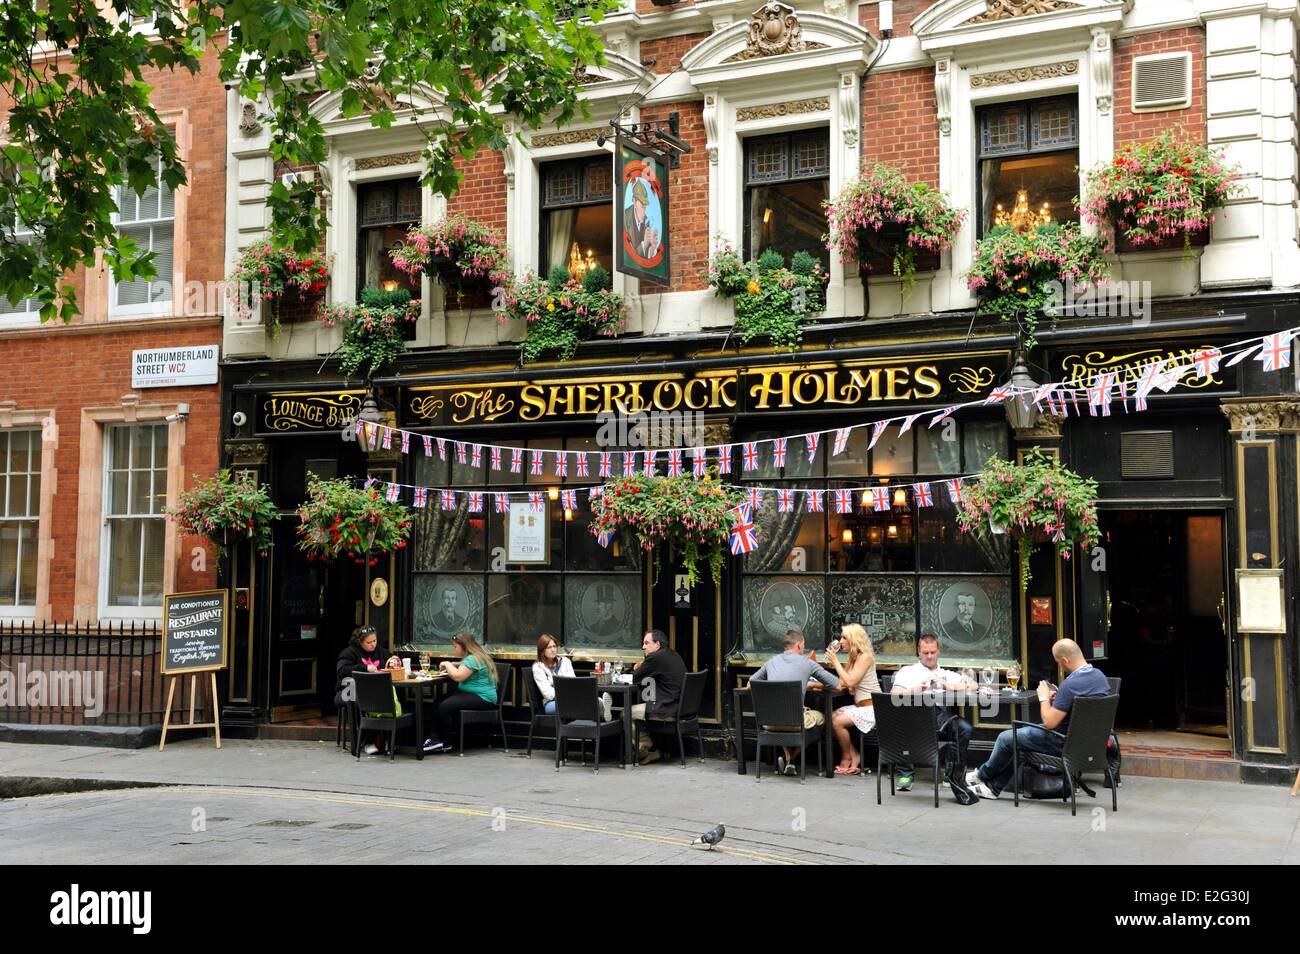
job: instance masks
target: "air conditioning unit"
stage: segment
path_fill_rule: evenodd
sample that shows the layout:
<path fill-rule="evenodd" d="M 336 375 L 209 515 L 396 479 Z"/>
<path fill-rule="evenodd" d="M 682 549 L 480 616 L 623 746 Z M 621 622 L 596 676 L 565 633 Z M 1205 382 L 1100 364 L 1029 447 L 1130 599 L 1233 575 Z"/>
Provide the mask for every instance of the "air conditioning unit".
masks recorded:
<path fill-rule="evenodd" d="M 1191 52 L 1171 53 L 1134 58 L 1133 70 L 1132 111 L 1137 112 L 1171 110 L 1186 108 L 1191 104 Z"/>

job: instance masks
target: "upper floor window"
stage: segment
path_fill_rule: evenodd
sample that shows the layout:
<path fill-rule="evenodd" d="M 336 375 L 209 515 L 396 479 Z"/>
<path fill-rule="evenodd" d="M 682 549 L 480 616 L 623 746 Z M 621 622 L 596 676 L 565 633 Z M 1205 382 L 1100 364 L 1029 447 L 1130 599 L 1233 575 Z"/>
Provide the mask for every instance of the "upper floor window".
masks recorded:
<path fill-rule="evenodd" d="M 0 324 L 8 321 L 19 323 L 38 320 L 41 304 L 37 298 L 26 298 L 13 302 L 0 294 Z M 10 241 L 21 244 L 33 244 L 35 240 L 35 232 L 25 226 L 15 213 L 12 220 L 13 224 L 12 232 L 6 229 L 0 229 L 0 241 Z"/>
<path fill-rule="evenodd" d="M 1018 203 L 1037 214 L 1045 214 L 1055 222 L 1077 222 L 1079 216 L 1072 200 L 1078 193 L 1079 130 L 1077 100 L 1056 98 L 985 107 L 979 111 L 977 124 L 980 203 L 979 235 L 986 234 L 989 230 L 1015 212 Z"/>
<path fill-rule="evenodd" d="M 613 160 L 608 153 L 599 156 L 545 163 L 541 167 L 541 225 L 539 263 L 543 277 L 555 265 L 564 265 L 573 277 L 579 278 L 594 265 L 613 271 L 613 205 L 612 194 Z"/>
<path fill-rule="evenodd" d="M 410 227 L 420 222 L 422 209 L 421 192 L 418 179 L 411 178 L 358 185 L 357 196 L 357 280 L 356 295 L 359 302 L 363 288 L 371 288 L 392 291 L 402 288 L 409 290 L 414 300 L 421 298 L 421 283 L 418 276 L 412 276 L 396 268 L 389 257 L 389 250 L 402 241 Z"/>
<path fill-rule="evenodd" d="M 0 615 L 12 614 L 17 607 L 31 610 L 35 602 L 39 515 L 41 461 L 41 432 L 37 430 L 14 430 L 0 433 Z"/>
<path fill-rule="evenodd" d="M 745 144 L 745 219 L 744 248 L 746 257 L 756 257 L 769 248 L 785 255 L 787 265 L 796 251 L 807 251 L 827 266 L 830 260 L 821 238 L 828 228 L 823 203 L 829 197 L 829 131 L 822 128 L 790 134 L 749 138 Z"/>
<path fill-rule="evenodd" d="M 141 196 L 126 184 L 118 186 L 116 219 L 120 235 L 133 239 L 139 250 L 153 253 L 152 261 L 156 271 L 154 278 L 113 282 L 110 300 L 110 314 L 115 317 L 156 314 L 170 310 L 173 297 L 172 287 L 175 233 L 174 194 L 162 177 L 160 156 L 154 158 L 154 181 Z"/>

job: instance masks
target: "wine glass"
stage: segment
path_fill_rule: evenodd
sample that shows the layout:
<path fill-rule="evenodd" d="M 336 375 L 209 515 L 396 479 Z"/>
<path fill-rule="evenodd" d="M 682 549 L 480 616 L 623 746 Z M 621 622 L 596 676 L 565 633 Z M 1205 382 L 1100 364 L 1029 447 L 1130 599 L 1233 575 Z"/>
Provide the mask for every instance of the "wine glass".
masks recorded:
<path fill-rule="evenodd" d="M 990 668 L 983 668 L 980 673 L 980 682 L 983 689 L 989 692 L 993 691 L 995 680 L 995 672 Z"/>
<path fill-rule="evenodd" d="M 1007 684 L 1013 690 L 1018 689 L 1021 674 L 1021 670 L 1018 662 L 1013 662 L 1006 672 Z"/>

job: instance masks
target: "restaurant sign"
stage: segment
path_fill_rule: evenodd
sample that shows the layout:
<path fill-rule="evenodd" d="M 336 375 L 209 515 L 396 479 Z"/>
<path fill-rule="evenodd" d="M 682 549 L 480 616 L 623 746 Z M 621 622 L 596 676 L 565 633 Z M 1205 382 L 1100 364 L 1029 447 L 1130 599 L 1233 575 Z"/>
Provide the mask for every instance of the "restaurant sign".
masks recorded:
<path fill-rule="evenodd" d="M 351 424 L 360 410 L 363 391 L 337 391 L 323 392 L 299 391 L 295 392 L 276 392 L 263 395 L 260 400 L 258 430 L 262 433 L 304 433 L 338 431 Z"/>
<path fill-rule="evenodd" d="M 608 375 L 532 381 L 509 380 L 410 387 L 403 396 L 402 422 L 418 426 L 532 422 L 557 419 L 586 419 L 603 415 L 656 412 L 753 413 L 862 409 L 884 405 L 967 401 L 984 394 L 1009 368 L 1010 352 L 1001 350 L 912 358 L 882 358 L 716 370 L 703 369 L 696 373 L 662 373 L 633 377 Z"/>
<path fill-rule="evenodd" d="M 1198 342 L 1192 345 L 1174 348 L 1147 348 L 1133 349 L 1131 345 L 1124 345 L 1113 351 L 1102 348 L 1063 350 L 1054 354 L 1050 363 L 1053 379 L 1076 389 L 1087 388 L 1098 374 L 1115 374 L 1115 385 L 1124 384 L 1132 388 L 1139 382 L 1145 368 L 1155 361 L 1163 359 L 1168 367 L 1178 365 L 1188 367 L 1179 382 L 1179 389 L 1209 393 L 1230 392 L 1237 389 L 1236 373 L 1228 368 L 1203 377 L 1193 363 L 1195 355 L 1215 346 L 1208 343 Z"/>

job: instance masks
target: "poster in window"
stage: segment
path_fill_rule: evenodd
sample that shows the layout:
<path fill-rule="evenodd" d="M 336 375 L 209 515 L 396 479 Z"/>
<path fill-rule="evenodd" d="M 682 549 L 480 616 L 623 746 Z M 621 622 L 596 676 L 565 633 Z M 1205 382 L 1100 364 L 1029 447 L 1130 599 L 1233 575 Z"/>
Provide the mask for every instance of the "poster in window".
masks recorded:
<path fill-rule="evenodd" d="M 640 646 L 642 631 L 641 585 L 642 577 L 638 574 L 603 576 L 572 576 L 566 584 L 566 622 L 565 645 L 571 647 L 635 649 Z"/>
<path fill-rule="evenodd" d="M 624 273 L 652 283 L 665 286 L 669 284 L 669 210 L 668 169 L 660 156 L 637 145 L 620 139 L 618 143 L 618 219 L 617 268 Z"/>
<path fill-rule="evenodd" d="M 1013 658 L 1010 583 L 1005 577 L 963 577 L 923 578 L 921 586 L 921 615 L 922 633 L 932 633 L 938 637 L 943 655 L 972 660 L 1007 660 Z"/>
<path fill-rule="evenodd" d="M 482 577 L 427 574 L 420 573 L 413 576 L 413 614 L 412 641 L 416 646 L 421 647 L 449 644 L 453 636 L 462 631 L 468 631 L 477 636 L 483 632 L 483 584 Z"/>
<path fill-rule="evenodd" d="M 797 577 L 755 577 L 745 577 L 744 584 L 744 652 L 781 653 L 784 633 L 790 629 L 801 630 L 810 646 L 825 645 L 824 586 L 821 578 L 808 579 Z"/>
<path fill-rule="evenodd" d="M 549 544 L 548 540 L 549 518 L 547 503 L 543 502 L 541 509 L 535 510 L 529 501 L 512 501 L 509 505 L 506 534 L 507 563 L 544 564 L 549 562 Z"/>
<path fill-rule="evenodd" d="M 843 625 L 860 624 L 865 630 L 879 661 L 910 661 L 915 655 L 917 578 L 908 574 L 896 576 L 831 576 L 830 581 L 830 598 L 831 630 L 836 633 Z"/>

